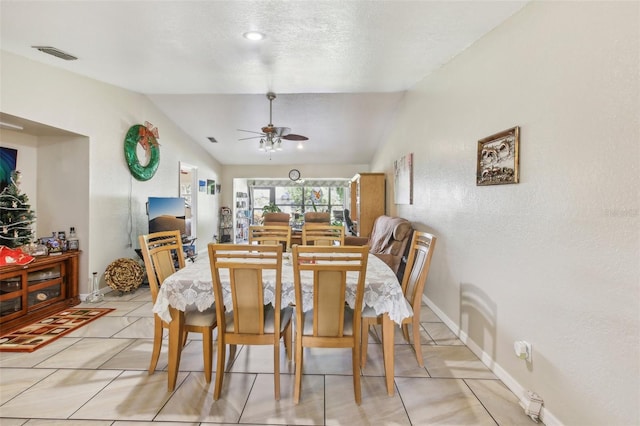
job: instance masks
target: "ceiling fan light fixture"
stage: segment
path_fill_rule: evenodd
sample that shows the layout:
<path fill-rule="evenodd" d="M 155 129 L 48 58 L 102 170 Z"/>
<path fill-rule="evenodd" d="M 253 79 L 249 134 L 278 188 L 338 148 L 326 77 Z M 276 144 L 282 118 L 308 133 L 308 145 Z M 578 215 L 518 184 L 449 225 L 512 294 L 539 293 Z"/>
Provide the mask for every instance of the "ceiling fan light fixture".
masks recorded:
<path fill-rule="evenodd" d="M 244 33 L 243 36 L 245 38 L 252 41 L 259 41 L 264 39 L 266 35 L 262 33 L 257 31 L 250 31 Z"/>
<path fill-rule="evenodd" d="M 282 151 L 282 140 L 298 141 L 298 149 L 303 149 L 302 141 L 310 139 L 305 136 L 291 133 L 291 129 L 287 127 L 277 127 L 273 125 L 272 115 L 272 101 L 276 98 L 276 94 L 272 92 L 267 93 L 267 98 L 269 101 L 269 124 L 261 128 L 261 132 L 257 132 L 248 130 L 238 130 L 252 133 L 260 135 L 239 139 L 240 140 L 260 138 L 259 145 L 259 150 L 265 152 L 269 152 L 269 159 L 271 159 L 271 154 L 276 151 Z"/>

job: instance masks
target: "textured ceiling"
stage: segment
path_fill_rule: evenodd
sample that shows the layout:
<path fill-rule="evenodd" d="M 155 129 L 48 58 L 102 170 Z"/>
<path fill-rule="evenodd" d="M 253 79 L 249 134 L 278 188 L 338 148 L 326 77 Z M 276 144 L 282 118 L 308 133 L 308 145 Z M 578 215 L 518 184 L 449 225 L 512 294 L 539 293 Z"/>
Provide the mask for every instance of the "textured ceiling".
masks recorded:
<path fill-rule="evenodd" d="M 1 0 L 0 5 L 1 49 L 146 95 L 172 120 L 223 164 L 369 163 L 387 129 L 403 92 L 462 51 L 525 5 L 526 1 L 210 1 L 19 1 Z M 273 104 L 273 124 L 309 137 L 303 150 L 295 150 L 296 142 L 286 141 L 283 151 L 272 154 L 272 159 L 257 150 L 257 140 L 237 141 L 250 135 L 236 129 L 258 130 L 269 122 L 269 103 L 265 96 L 271 90 L 278 95 Z M 80 59 L 68 62 L 32 49 L 32 45 L 54 46 Z M 248 30 L 258 30 L 267 35 L 262 42 L 250 42 L 241 36 Z M 209 143 L 208 136 L 216 137 L 218 144 Z"/>

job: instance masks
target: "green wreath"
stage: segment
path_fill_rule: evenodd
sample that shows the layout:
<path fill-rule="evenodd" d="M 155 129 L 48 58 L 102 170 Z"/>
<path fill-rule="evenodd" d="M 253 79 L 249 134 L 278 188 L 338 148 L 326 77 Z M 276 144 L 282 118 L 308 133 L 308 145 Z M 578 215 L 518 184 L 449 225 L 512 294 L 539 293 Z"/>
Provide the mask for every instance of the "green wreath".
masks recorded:
<path fill-rule="evenodd" d="M 154 176 L 158 168 L 160 155 L 159 146 L 155 137 L 147 128 L 142 125 L 134 125 L 128 131 L 124 143 L 124 151 L 126 160 L 131 173 L 137 180 L 144 181 L 148 180 Z M 150 158 L 147 165 L 143 166 L 139 161 L 136 149 L 139 142 L 150 154 Z M 142 141 L 146 142 L 147 147 Z"/>

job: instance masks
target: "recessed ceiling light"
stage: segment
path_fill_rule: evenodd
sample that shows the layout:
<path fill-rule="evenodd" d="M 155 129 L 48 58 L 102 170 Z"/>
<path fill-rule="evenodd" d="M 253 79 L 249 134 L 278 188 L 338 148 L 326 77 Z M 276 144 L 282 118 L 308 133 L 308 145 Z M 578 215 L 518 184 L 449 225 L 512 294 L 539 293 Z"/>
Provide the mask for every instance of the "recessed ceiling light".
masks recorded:
<path fill-rule="evenodd" d="M 257 41 L 261 40 L 265 38 L 265 34 L 255 31 L 251 31 L 243 34 L 243 38 L 244 37 L 249 40 L 256 41 Z"/>

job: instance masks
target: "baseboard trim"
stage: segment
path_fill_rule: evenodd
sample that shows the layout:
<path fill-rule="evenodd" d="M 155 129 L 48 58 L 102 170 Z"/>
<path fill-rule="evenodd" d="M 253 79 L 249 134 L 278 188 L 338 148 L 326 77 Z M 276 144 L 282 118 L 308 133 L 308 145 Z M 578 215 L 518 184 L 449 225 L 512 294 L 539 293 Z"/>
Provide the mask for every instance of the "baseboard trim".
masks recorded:
<path fill-rule="evenodd" d="M 424 294 L 422 300 L 449 328 L 489 369 L 517 396 L 520 402 L 523 402 L 526 389 L 519 383 L 505 370 L 496 362 L 464 332 L 460 330 L 459 326 L 453 321 L 441 310 Z M 563 426 L 563 423 L 547 409 L 543 405 L 540 415 L 541 421 L 547 426 Z"/>

